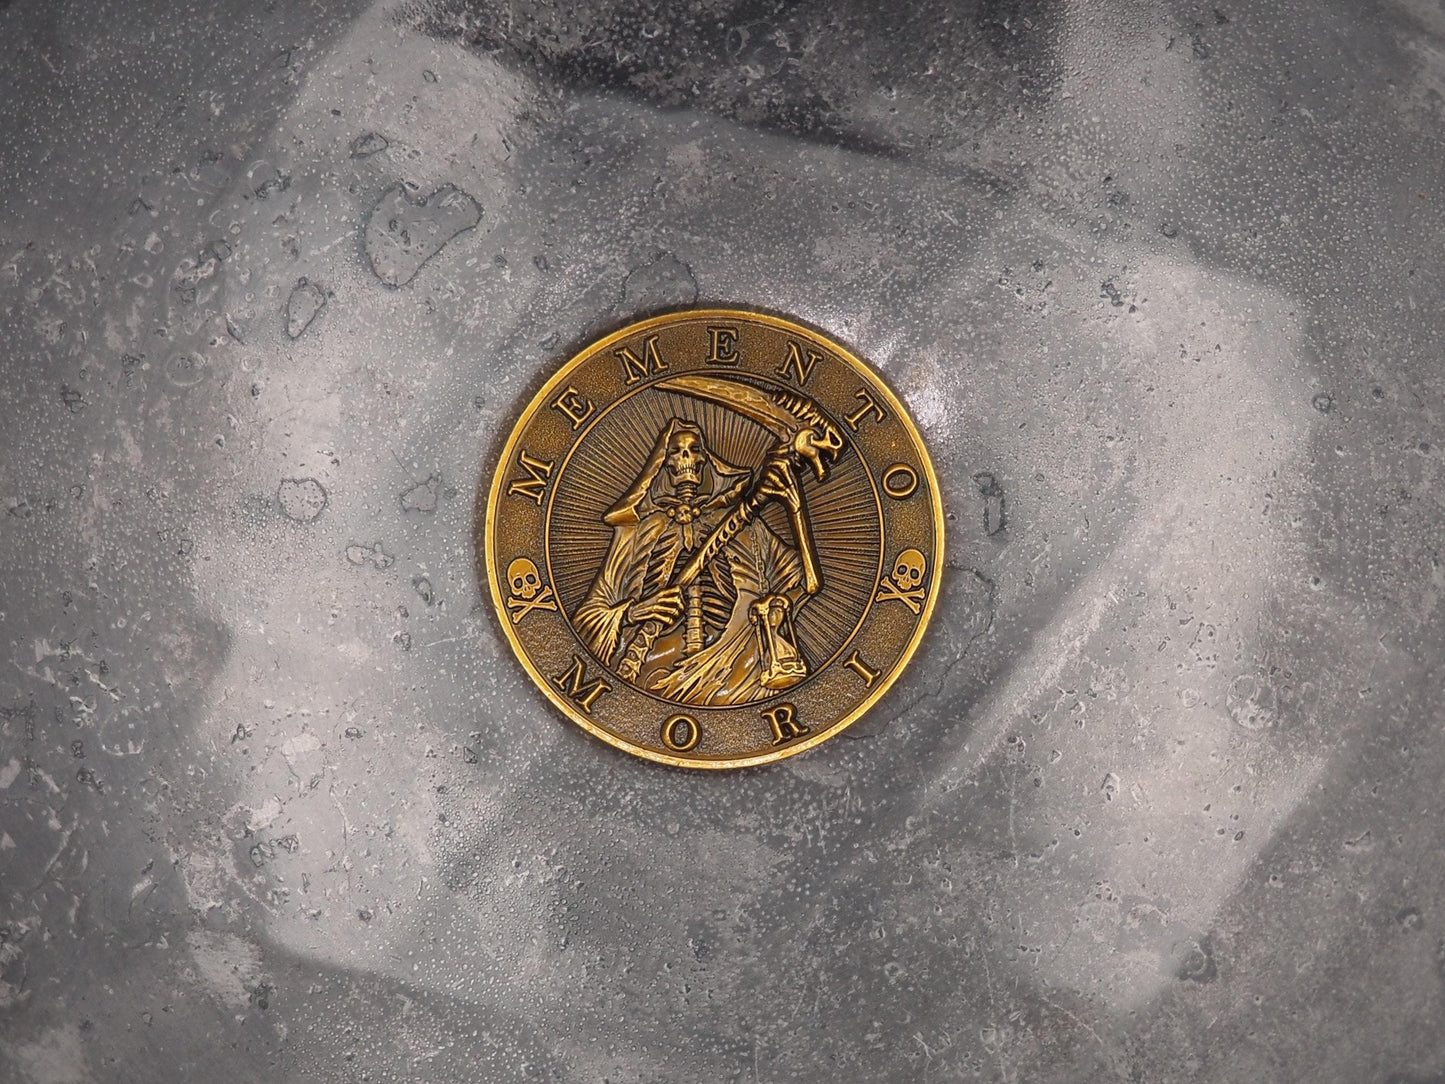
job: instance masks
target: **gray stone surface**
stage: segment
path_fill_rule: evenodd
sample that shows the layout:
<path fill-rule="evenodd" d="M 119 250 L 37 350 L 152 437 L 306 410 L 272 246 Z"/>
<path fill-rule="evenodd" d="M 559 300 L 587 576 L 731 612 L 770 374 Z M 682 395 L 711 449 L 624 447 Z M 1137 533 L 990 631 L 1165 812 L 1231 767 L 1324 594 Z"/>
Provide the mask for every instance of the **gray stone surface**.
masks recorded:
<path fill-rule="evenodd" d="M 445 185 L 426 197 L 419 197 L 408 191 L 405 185 L 399 184 L 385 191 L 368 217 L 364 238 L 366 254 L 378 279 L 387 286 L 401 286 L 411 282 L 424 264 L 439 252 L 444 245 L 461 232 L 475 228 L 482 215 L 482 209 L 471 196 L 451 185 Z"/>
<path fill-rule="evenodd" d="M 1445 751 L 1441 621 L 1445 15 L 1425 0 L 1212 5 L 1133 3 L 635 3 L 173 3 L 0 2 L 0 639 L 0 1079 L 22 1081 L 1439 1081 L 1445 1073 Z M 918 662 L 855 734 L 763 771 L 686 775 L 619 755 L 558 718 L 516 665 L 478 588 L 472 545 L 476 496 L 516 412 L 567 350 L 641 312 L 693 303 L 744 303 L 795 315 L 857 346 L 907 401 L 934 449 L 950 526 L 946 591 Z M 325 312 L 297 324 L 296 286 L 324 283 Z"/>

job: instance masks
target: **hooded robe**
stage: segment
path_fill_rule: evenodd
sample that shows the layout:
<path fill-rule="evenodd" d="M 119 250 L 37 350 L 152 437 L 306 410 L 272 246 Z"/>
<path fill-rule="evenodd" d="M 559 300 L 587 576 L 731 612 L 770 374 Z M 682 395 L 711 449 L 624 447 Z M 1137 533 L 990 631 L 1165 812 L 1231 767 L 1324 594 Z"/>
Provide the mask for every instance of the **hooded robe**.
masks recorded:
<path fill-rule="evenodd" d="M 596 657 L 615 670 L 641 628 L 626 620 L 628 607 L 667 588 L 679 568 L 747 494 L 752 472 L 723 463 L 709 448 L 701 471 L 697 495 L 689 501 L 677 495 L 665 466 L 666 451 L 675 433 L 691 430 L 707 448 L 700 428 L 689 422 L 674 418 L 662 432 L 635 484 L 603 517 L 615 534 L 593 585 L 575 614 L 575 627 Z M 685 615 L 659 635 L 638 673 L 635 684 L 675 702 L 704 706 L 734 705 L 774 694 L 760 685 L 763 662 L 748 608 L 753 601 L 768 594 L 789 595 L 797 607 L 805 597 L 801 564 L 794 550 L 783 543 L 760 518 L 754 518 L 708 563 L 699 579 L 704 629 L 704 648 L 690 656 L 684 656 Z"/>

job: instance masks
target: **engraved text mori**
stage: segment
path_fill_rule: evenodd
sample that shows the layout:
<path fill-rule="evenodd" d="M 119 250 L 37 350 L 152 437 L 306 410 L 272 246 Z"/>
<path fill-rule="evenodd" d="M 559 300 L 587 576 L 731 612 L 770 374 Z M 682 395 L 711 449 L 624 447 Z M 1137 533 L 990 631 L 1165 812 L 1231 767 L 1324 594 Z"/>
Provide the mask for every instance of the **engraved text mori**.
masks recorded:
<path fill-rule="evenodd" d="M 867 688 L 871 688 L 881 672 L 873 669 L 863 662 L 857 649 L 844 663 L 862 678 Z"/>
<path fill-rule="evenodd" d="M 590 683 L 586 682 L 585 664 L 580 656 L 574 655 L 573 665 L 562 675 L 554 676 L 553 682 L 560 691 L 580 706 L 584 712 L 591 713 L 593 704 L 602 695 L 611 691 L 612 686 L 599 678 Z"/>
<path fill-rule="evenodd" d="M 687 752 L 696 747 L 700 741 L 701 733 L 697 720 L 687 714 L 676 714 L 668 718 L 662 725 L 661 738 L 664 745 L 673 752 Z"/>
<path fill-rule="evenodd" d="M 795 705 L 789 703 L 785 703 L 762 712 L 769 723 L 773 734 L 773 746 L 784 744 L 811 731 L 797 720 Z"/>

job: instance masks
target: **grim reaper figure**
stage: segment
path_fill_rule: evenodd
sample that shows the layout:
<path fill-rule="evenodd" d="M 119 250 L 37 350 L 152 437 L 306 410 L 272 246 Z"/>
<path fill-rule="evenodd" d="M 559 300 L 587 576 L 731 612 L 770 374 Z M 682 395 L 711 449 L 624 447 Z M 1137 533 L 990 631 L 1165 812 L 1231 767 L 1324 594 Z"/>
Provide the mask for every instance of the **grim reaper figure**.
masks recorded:
<path fill-rule="evenodd" d="M 662 430 L 638 479 L 603 518 L 614 529 L 613 541 L 589 592 L 576 614 L 576 629 L 599 659 L 615 667 L 631 650 L 642 651 L 641 629 L 654 621 L 662 630 L 640 661 L 635 684 L 675 702 L 703 706 L 731 706 L 768 696 L 803 679 L 808 671 L 792 633 L 791 613 L 808 598 L 798 554 L 758 518 L 753 519 L 706 563 L 702 576 L 684 588 L 672 584 L 676 572 L 748 493 L 753 472 L 727 464 L 708 449 L 700 427 L 675 418 Z M 786 458 L 775 453 L 763 463 L 756 493 L 781 502 L 796 516 L 803 505 L 798 483 Z"/>

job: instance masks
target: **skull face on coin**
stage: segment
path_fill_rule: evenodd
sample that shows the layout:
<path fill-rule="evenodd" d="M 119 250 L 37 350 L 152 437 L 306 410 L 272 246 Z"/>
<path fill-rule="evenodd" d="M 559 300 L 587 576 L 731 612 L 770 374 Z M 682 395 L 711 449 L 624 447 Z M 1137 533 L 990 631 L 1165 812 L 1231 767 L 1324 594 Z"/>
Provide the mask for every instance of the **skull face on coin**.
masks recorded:
<path fill-rule="evenodd" d="M 698 434 L 683 428 L 673 434 L 668 446 L 665 462 L 674 486 L 686 484 L 699 485 L 702 466 L 707 461 L 707 453 Z"/>
<path fill-rule="evenodd" d="M 534 562 L 526 558 L 517 558 L 510 563 L 507 570 L 507 576 L 514 596 L 531 601 L 541 588 L 540 572 Z"/>
<path fill-rule="evenodd" d="M 899 589 L 905 591 L 916 589 L 923 581 L 926 571 L 926 559 L 918 549 L 910 548 L 902 551 L 895 562 L 894 577 Z"/>

